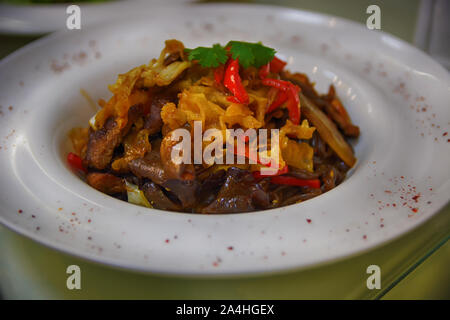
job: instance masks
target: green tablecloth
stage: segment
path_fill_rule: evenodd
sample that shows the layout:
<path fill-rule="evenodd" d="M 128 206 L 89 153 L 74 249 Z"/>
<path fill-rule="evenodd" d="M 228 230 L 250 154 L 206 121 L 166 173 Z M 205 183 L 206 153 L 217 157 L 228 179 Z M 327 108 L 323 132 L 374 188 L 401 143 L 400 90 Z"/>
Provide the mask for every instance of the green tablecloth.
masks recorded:
<path fill-rule="evenodd" d="M 330 264 L 290 273 L 260 277 L 221 279 L 208 279 L 169 277 L 136 273 L 114 269 L 82 260 L 54 251 L 5 229 L 0 226 L 0 278 L 1 292 L 5 298 L 72 298 L 177 299 L 268 299 L 371 298 L 450 298 L 450 281 L 448 271 L 450 259 L 450 247 L 447 242 L 450 228 L 450 205 L 419 228 L 396 240 L 366 253 Z M 253 2 L 274 4 L 321 12 L 343 17 L 364 23 L 367 16 L 364 12 L 369 4 L 378 4 L 382 11 L 382 29 L 409 42 L 413 41 L 415 24 L 418 10 L 418 0 L 377 1 L 356 0 L 334 1 L 289 0 L 279 1 L 262 0 Z M 37 38 L 32 37 L 0 36 L 0 58 Z M 66 267 L 72 264 L 79 265 L 82 271 L 82 289 L 70 291 L 66 287 Z M 382 290 L 368 290 L 366 286 L 366 267 L 372 264 L 379 265 L 382 271 Z"/>

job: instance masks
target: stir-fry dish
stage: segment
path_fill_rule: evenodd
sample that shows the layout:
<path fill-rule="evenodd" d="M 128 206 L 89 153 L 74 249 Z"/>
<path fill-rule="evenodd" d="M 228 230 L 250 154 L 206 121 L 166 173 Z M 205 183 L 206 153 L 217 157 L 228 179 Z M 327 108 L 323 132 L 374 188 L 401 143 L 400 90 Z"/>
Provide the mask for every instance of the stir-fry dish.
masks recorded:
<path fill-rule="evenodd" d="M 298 203 L 317 196 L 334 188 L 344 180 L 347 172 L 357 162 L 348 140 L 359 136 L 359 129 L 351 120 L 332 84 L 326 94 L 319 94 L 305 74 L 286 71 L 286 62 L 275 56 L 276 51 L 259 43 L 231 41 L 224 45 L 187 49 L 179 40 L 167 40 L 159 58 L 118 76 L 116 83 L 108 87 L 113 95 L 108 101 L 99 100 L 100 109 L 91 119 L 87 128 L 73 128 L 69 134 L 74 151 L 67 155 L 68 164 L 93 188 L 119 199 L 150 208 L 193 213 L 237 213 L 269 209 Z M 212 152 L 214 162 L 205 158 L 193 148 L 199 146 L 194 140 L 196 134 L 205 134 L 213 128 L 223 136 L 223 140 L 214 137 L 210 139 L 201 138 L 200 146 L 204 152 L 213 144 L 222 148 Z M 180 147 L 182 139 L 174 133 L 181 129 L 191 134 L 188 143 Z M 231 137 L 236 146 L 227 143 L 231 130 L 245 133 Z M 253 140 L 266 142 L 256 146 L 255 152 L 250 152 Z M 252 129 L 256 132 L 256 140 L 245 134 Z M 191 161 L 178 161 L 173 154 L 178 154 Z M 262 140 L 263 128 L 269 133 L 267 140 Z M 270 166 L 272 171 L 263 171 Z"/>

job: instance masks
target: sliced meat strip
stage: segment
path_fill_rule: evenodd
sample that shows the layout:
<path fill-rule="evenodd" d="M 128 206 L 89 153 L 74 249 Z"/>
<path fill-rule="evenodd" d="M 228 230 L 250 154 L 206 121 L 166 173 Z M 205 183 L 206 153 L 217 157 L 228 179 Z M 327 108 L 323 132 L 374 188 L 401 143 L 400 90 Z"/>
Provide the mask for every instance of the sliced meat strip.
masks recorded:
<path fill-rule="evenodd" d="M 159 186 L 152 182 L 147 182 L 142 185 L 142 190 L 145 196 L 152 206 L 157 209 L 176 211 L 180 211 L 181 207 L 166 196 Z"/>
<path fill-rule="evenodd" d="M 150 111 L 145 119 L 144 128 L 149 130 L 149 134 L 152 135 L 160 132 L 163 125 L 163 122 L 161 118 L 161 110 L 163 106 L 167 103 L 176 101 L 176 96 L 175 98 L 165 95 L 161 95 L 157 93 L 153 96 L 150 106 Z"/>
<path fill-rule="evenodd" d="M 147 116 L 149 113 L 149 108 L 150 108 L 148 103 L 144 104 L 140 103 L 141 104 L 136 104 L 130 107 L 130 108 L 128 112 L 128 119 L 127 123 L 125 127 L 122 131 L 122 137 L 126 136 L 129 131 L 134 123 L 140 118 Z"/>
<path fill-rule="evenodd" d="M 89 167 L 101 170 L 106 168 L 109 165 L 113 155 L 114 150 L 120 143 L 122 136 L 121 131 L 117 124 L 113 118 L 108 118 L 103 127 L 95 131 L 91 128 L 89 130 L 89 142 L 88 142 L 85 160 L 85 164 Z"/>
<path fill-rule="evenodd" d="M 194 207 L 196 200 L 196 195 L 199 185 L 198 181 L 194 180 L 186 180 L 170 179 L 165 181 L 162 185 L 167 191 L 175 195 L 179 199 L 181 203 L 183 208 L 186 209 Z"/>
<path fill-rule="evenodd" d="M 182 158 L 179 164 L 172 156 L 175 150 L 175 154 L 179 154 L 180 150 L 177 150 L 180 142 L 179 137 L 175 134 L 175 130 L 170 132 L 162 139 L 160 149 L 160 155 L 164 170 L 168 178 L 183 180 L 195 180 L 195 166 L 191 163 L 185 163 Z M 181 150 L 183 154 L 187 150 Z"/>
<path fill-rule="evenodd" d="M 107 168 L 111 161 L 114 153 L 114 149 L 121 143 L 122 139 L 128 132 L 132 125 L 138 118 L 143 116 L 145 111 L 144 105 L 141 104 L 130 107 L 128 114 L 128 121 L 126 126 L 122 129 L 119 128 L 113 117 L 108 118 L 102 128 L 95 131 L 91 128 L 89 128 L 89 140 L 87 146 L 86 156 L 84 161 L 86 166 L 100 170 Z"/>
<path fill-rule="evenodd" d="M 124 180 L 112 174 L 108 173 L 101 173 L 94 172 L 87 174 L 86 179 L 88 184 L 94 188 L 102 192 L 110 195 L 122 193 L 126 192 L 126 188 Z"/>
<path fill-rule="evenodd" d="M 255 180 L 250 172 L 232 166 L 227 172 L 226 180 L 219 192 L 217 196 L 217 200 L 213 202 L 201 211 L 205 213 L 232 213 L 252 211 L 256 209 L 264 209 L 269 207 L 271 205 L 269 196 Z"/>
<path fill-rule="evenodd" d="M 167 180 L 160 157 L 159 150 L 152 150 L 143 158 L 133 160 L 129 163 L 129 167 L 131 171 L 135 175 L 140 178 L 146 178 L 151 180 L 156 183 L 161 185 Z"/>
<path fill-rule="evenodd" d="M 331 117 L 333 120 L 343 132 L 345 136 L 354 137 L 358 137 L 360 133 L 359 127 L 354 125 L 351 120 L 346 110 L 339 99 L 335 95 L 334 87 L 330 85 L 330 93 L 327 95 L 331 97 L 327 99 L 325 107 L 325 111 L 329 117 Z"/>
<path fill-rule="evenodd" d="M 198 188 L 196 197 L 200 206 L 205 206 L 209 205 L 212 201 L 216 199 L 217 195 L 226 179 L 226 170 L 220 170 L 212 174 L 208 174 L 204 181 L 202 183 L 200 187 Z"/>
<path fill-rule="evenodd" d="M 199 183 L 193 179 L 189 180 L 172 179 L 168 177 L 161 161 L 160 155 L 158 150 L 152 150 L 143 158 L 137 159 L 130 162 L 129 165 L 131 172 L 140 178 L 144 178 L 152 180 L 155 183 L 165 188 L 167 192 L 173 194 L 180 202 L 183 208 L 190 208 L 195 205 L 196 198 L 196 194 Z"/>

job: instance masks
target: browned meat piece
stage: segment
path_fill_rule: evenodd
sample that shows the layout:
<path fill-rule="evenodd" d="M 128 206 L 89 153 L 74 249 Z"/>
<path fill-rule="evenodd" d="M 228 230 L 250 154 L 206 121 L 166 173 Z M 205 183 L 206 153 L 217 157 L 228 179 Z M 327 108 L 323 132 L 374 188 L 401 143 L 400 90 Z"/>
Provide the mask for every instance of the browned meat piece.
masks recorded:
<path fill-rule="evenodd" d="M 195 179 L 195 166 L 191 163 L 185 163 L 181 161 L 181 163 L 176 163 L 172 157 L 172 153 L 179 143 L 178 139 L 176 137 L 173 133 L 175 132 L 173 131 L 167 134 L 162 140 L 160 148 L 160 155 L 164 170 L 168 178 L 183 180 L 191 180 Z M 184 150 L 181 151 L 184 153 Z"/>
<path fill-rule="evenodd" d="M 152 150 L 143 158 L 133 160 L 129 163 L 129 167 L 131 171 L 135 175 L 140 178 L 146 178 L 151 180 L 156 183 L 161 185 L 167 180 L 160 157 L 158 150 Z"/>
<path fill-rule="evenodd" d="M 196 193 L 199 185 L 198 181 L 194 180 L 187 180 L 169 179 L 161 185 L 166 188 L 166 190 L 175 195 L 180 201 L 184 209 L 191 208 L 195 205 L 196 201 Z"/>
<path fill-rule="evenodd" d="M 119 145 L 122 137 L 120 129 L 113 118 L 109 118 L 101 129 L 95 131 L 90 128 L 89 131 L 89 142 L 88 142 L 85 160 L 85 164 L 89 167 L 101 170 L 106 168 L 110 164 L 113 154 L 115 147 Z"/>
<path fill-rule="evenodd" d="M 202 210 L 203 213 L 235 213 L 252 211 L 258 209 L 264 209 L 269 207 L 271 203 L 270 202 L 269 196 L 255 180 L 249 171 L 238 169 L 240 168 L 231 167 L 227 172 L 226 180 L 219 193 L 217 196 L 217 200 L 213 202 L 207 207 Z"/>
<path fill-rule="evenodd" d="M 346 136 L 354 137 L 358 137 L 360 132 L 358 126 L 354 126 L 346 110 L 336 95 L 334 86 L 332 84 L 327 95 L 322 97 L 326 100 L 325 110 L 328 116 L 332 118 L 335 121 Z"/>
<path fill-rule="evenodd" d="M 127 123 L 125 127 L 122 131 L 122 137 L 126 136 L 130 129 L 133 124 L 137 121 L 139 117 L 143 117 L 149 112 L 149 108 L 148 104 L 144 104 L 140 103 L 141 104 L 136 104 L 130 107 L 128 113 L 128 119 Z"/>
<path fill-rule="evenodd" d="M 198 186 L 198 182 L 194 180 L 188 180 L 170 179 L 165 171 L 158 150 L 152 150 L 143 158 L 134 160 L 130 162 L 129 167 L 133 174 L 140 178 L 146 178 L 151 180 L 155 183 L 164 187 L 167 191 L 169 193 L 173 194 L 181 203 L 183 208 L 189 208 L 193 206 L 196 200 L 195 194 Z"/>
<path fill-rule="evenodd" d="M 86 166 L 101 170 L 108 167 L 113 157 L 114 150 L 121 142 L 123 137 L 127 134 L 130 129 L 132 124 L 140 117 L 142 117 L 145 111 L 145 106 L 142 104 L 131 106 L 128 113 L 128 121 L 126 126 L 122 129 L 120 129 L 114 119 L 111 117 L 107 119 L 104 125 L 101 129 L 95 131 L 91 128 L 89 128 L 89 139 L 87 147 L 86 156 L 84 161 Z"/>
<path fill-rule="evenodd" d="M 166 196 L 159 186 L 152 182 L 147 182 L 142 186 L 142 190 L 145 196 L 154 208 L 158 209 L 176 211 L 180 211 L 181 209 L 180 205 L 171 200 L 168 196 Z"/>
<path fill-rule="evenodd" d="M 202 208 L 208 205 L 214 200 L 215 200 L 218 193 L 226 178 L 226 170 L 220 170 L 212 174 L 209 174 L 204 180 L 199 188 L 198 187 L 197 196 L 198 203 Z"/>
<path fill-rule="evenodd" d="M 164 105 L 169 102 L 173 102 L 174 99 L 172 99 L 169 97 L 156 94 L 152 99 L 150 107 L 150 111 L 148 115 L 145 120 L 144 128 L 149 129 L 149 134 L 152 135 L 160 132 L 163 124 L 161 117 L 161 110 Z"/>
<path fill-rule="evenodd" d="M 152 135 L 158 133 L 161 129 L 163 124 L 160 113 L 161 109 L 164 104 L 161 106 L 155 105 L 157 104 L 152 103 L 150 108 L 150 112 L 148 116 L 147 116 L 145 120 L 144 127 L 145 129 L 149 129 L 149 134 Z"/>
<path fill-rule="evenodd" d="M 125 182 L 120 178 L 108 173 L 101 173 L 94 172 L 87 174 L 86 178 L 89 185 L 98 190 L 104 193 L 112 195 L 113 194 L 117 194 L 126 192 Z"/>

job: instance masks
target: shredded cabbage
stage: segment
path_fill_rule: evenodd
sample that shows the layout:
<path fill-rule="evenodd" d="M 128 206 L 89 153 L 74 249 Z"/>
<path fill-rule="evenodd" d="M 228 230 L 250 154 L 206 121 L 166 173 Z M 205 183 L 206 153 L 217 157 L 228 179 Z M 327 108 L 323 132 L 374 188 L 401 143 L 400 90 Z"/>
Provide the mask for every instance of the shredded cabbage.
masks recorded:
<path fill-rule="evenodd" d="M 150 208 L 154 208 L 153 207 L 149 202 L 142 191 L 135 185 L 127 181 L 126 180 L 126 185 L 128 200 L 128 202 L 138 205 Z"/>

